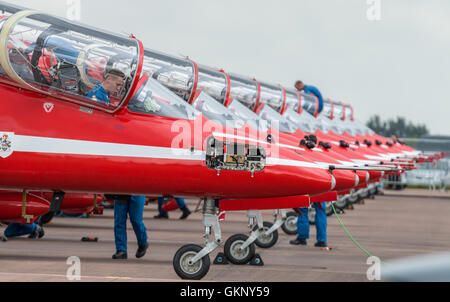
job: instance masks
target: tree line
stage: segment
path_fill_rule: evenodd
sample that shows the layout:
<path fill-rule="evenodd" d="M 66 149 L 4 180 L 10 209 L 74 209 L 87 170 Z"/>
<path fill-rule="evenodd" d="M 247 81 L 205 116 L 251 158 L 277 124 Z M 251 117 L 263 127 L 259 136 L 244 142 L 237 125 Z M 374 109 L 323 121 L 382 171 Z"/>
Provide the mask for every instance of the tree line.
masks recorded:
<path fill-rule="evenodd" d="M 393 134 L 395 134 L 399 137 L 418 138 L 430 134 L 425 124 L 414 124 L 402 117 L 398 117 L 395 119 L 389 119 L 386 121 L 381 120 L 380 115 L 373 115 L 369 120 L 366 125 L 378 134 L 383 135 L 381 136 L 389 137 Z"/>

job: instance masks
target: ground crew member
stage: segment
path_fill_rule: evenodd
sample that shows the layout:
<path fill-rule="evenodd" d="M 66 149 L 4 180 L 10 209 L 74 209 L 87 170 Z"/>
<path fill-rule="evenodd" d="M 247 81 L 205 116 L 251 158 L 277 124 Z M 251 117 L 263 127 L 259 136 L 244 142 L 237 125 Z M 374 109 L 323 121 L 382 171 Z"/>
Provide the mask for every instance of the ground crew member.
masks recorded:
<path fill-rule="evenodd" d="M 319 113 L 322 112 L 324 103 L 322 95 L 318 89 L 314 86 L 310 85 L 306 85 L 301 81 L 300 80 L 295 82 L 295 88 L 299 91 L 303 91 L 308 94 L 311 94 L 317 97 L 319 101 L 319 106 L 318 111 Z"/>
<path fill-rule="evenodd" d="M 45 235 L 44 230 L 39 224 L 35 223 L 31 224 L 11 223 L 10 222 L 4 232 L 4 236 L 8 238 L 15 237 L 17 237 L 25 235 L 29 235 L 28 238 L 41 238 Z"/>
<path fill-rule="evenodd" d="M 326 207 L 324 202 L 319 203 L 312 203 L 316 211 L 315 225 L 316 227 L 316 237 L 317 241 L 315 244 L 316 247 L 327 247 L 327 222 Z M 298 234 L 296 239 L 290 241 L 290 244 L 297 245 L 307 245 L 307 241 L 305 240 L 309 238 L 309 219 L 308 215 L 309 209 L 307 208 L 299 208 L 300 214 L 298 215 L 297 226 Z"/>
<path fill-rule="evenodd" d="M 174 198 L 179 208 L 182 212 L 183 213 L 181 217 L 178 219 L 186 219 L 191 213 L 184 200 L 184 198 L 180 198 L 176 197 Z M 164 198 L 162 197 L 158 197 L 158 208 L 159 214 L 155 216 L 154 217 L 154 218 L 159 219 L 168 219 L 168 212 L 163 210 L 162 207 L 164 203 Z"/>
<path fill-rule="evenodd" d="M 136 253 L 136 258 L 140 258 L 144 256 L 148 248 L 147 235 L 146 229 L 143 220 L 143 214 L 145 202 L 145 196 L 133 196 L 125 195 L 120 199 L 114 201 L 114 228 L 116 252 L 112 257 L 114 259 L 127 259 L 127 214 L 129 214 L 131 223 L 138 242 L 138 249 Z"/>
<path fill-rule="evenodd" d="M 112 93 L 119 92 L 124 82 L 125 74 L 119 70 L 115 69 L 111 69 L 106 73 L 104 82 L 101 84 L 97 84 L 95 88 L 87 92 L 86 96 L 96 101 L 105 103 L 111 106 L 110 95 Z"/>

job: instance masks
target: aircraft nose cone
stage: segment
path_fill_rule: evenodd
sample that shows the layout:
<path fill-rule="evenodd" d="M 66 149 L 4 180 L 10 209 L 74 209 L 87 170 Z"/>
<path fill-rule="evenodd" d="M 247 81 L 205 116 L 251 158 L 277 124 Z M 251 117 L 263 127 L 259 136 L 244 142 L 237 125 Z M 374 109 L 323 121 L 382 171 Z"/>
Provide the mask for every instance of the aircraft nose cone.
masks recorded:
<path fill-rule="evenodd" d="M 333 173 L 334 178 L 335 177 L 336 181 L 336 185 L 334 189 L 333 190 L 337 191 L 341 191 L 350 189 L 358 185 L 359 179 L 357 174 L 356 174 L 352 171 L 338 170 L 334 170 Z"/>

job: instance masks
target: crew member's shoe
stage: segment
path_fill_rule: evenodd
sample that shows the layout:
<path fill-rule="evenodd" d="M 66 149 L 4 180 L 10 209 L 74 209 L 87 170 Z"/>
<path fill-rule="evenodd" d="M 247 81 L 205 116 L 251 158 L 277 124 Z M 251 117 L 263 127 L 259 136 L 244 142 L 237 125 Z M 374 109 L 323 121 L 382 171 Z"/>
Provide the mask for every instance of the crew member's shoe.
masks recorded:
<path fill-rule="evenodd" d="M 40 225 L 36 225 L 36 227 L 34 231 L 27 237 L 33 239 L 39 238 L 39 239 L 43 237 L 45 234 L 44 230 Z"/>
<path fill-rule="evenodd" d="M 156 219 L 167 219 L 169 218 L 167 213 L 165 214 L 161 214 L 161 213 L 153 217 Z"/>
<path fill-rule="evenodd" d="M 127 259 L 127 252 L 121 251 L 116 251 L 116 252 L 112 257 L 112 259 Z"/>
<path fill-rule="evenodd" d="M 306 239 L 296 238 L 298 239 L 293 240 L 292 239 L 289 243 L 293 245 L 307 245 L 307 243 Z"/>
<path fill-rule="evenodd" d="M 136 254 L 136 258 L 140 258 L 144 256 L 145 255 L 147 250 L 149 246 L 149 244 L 147 243 L 143 246 L 139 246 L 137 251 Z"/>
<path fill-rule="evenodd" d="M 328 246 L 326 242 L 321 242 L 323 241 L 319 242 L 316 242 L 314 246 L 317 247 L 327 247 Z"/>
<path fill-rule="evenodd" d="M 182 220 L 187 218 L 191 213 L 191 211 L 186 207 L 185 207 L 181 209 L 183 213 L 181 217 L 178 219 L 181 219 Z"/>

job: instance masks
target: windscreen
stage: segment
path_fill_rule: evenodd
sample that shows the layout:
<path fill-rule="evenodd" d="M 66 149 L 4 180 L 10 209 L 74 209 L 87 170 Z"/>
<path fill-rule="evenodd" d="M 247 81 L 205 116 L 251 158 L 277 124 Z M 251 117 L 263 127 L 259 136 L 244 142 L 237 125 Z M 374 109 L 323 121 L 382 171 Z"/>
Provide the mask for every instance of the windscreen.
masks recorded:
<path fill-rule="evenodd" d="M 227 91 L 227 79 L 224 73 L 219 72 L 199 65 L 198 71 L 199 70 L 198 88 L 212 97 L 219 102 L 223 104 L 225 103 Z"/>
<path fill-rule="evenodd" d="M 299 99 L 297 93 L 289 90 L 286 90 L 286 106 L 287 108 L 291 108 L 293 111 L 298 112 L 299 103 Z"/>
<path fill-rule="evenodd" d="M 258 115 L 245 106 L 239 102 L 235 100 L 228 106 L 228 109 L 242 120 L 244 121 L 251 126 L 251 127 L 260 131 L 267 132 L 270 128 L 269 124 L 265 121 L 261 120 Z"/>
<path fill-rule="evenodd" d="M 145 50 L 144 55 L 143 73 L 146 73 L 158 81 L 186 101 L 190 100 L 191 94 L 192 96 L 195 74 L 195 69 L 192 62 L 184 59 L 178 58 L 151 50 Z"/>
<path fill-rule="evenodd" d="M 283 92 L 281 88 L 276 86 L 264 83 L 260 83 L 261 85 L 261 95 L 260 102 L 261 104 L 265 104 L 269 106 L 275 110 L 279 112 L 281 111 L 283 104 Z"/>
<path fill-rule="evenodd" d="M 192 106 L 198 111 L 202 112 L 203 115 L 208 119 L 215 122 L 227 127 L 237 129 L 244 127 L 245 122 L 237 116 L 231 111 L 225 107 L 213 98 L 204 92 L 201 92 L 197 98 L 193 101 Z"/>
<path fill-rule="evenodd" d="M 230 97 L 231 97 L 243 104 L 248 108 L 252 110 L 256 110 L 255 109 L 258 93 L 257 83 L 251 80 L 242 78 L 238 76 L 230 74 L 231 87 L 230 88 Z"/>
<path fill-rule="evenodd" d="M 289 133 L 295 133 L 298 128 L 297 126 L 282 116 L 277 112 L 270 107 L 266 105 L 259 111 L 258 115 L 260 118 L 269 122 L 271 126 L 279 129 L 279 131 Z"/>
<path fill-rule="evenodd" d="M 303 109 L 313 116 L 314 116 L 317 110 L 317 101 L 315 97 L 311 95 L 301 92 L 302 98 L 302 104 L 301 104 Z"/>
<path fill-rule="evenodd" d="M 148 78 L 146 82 L 141 86 L 128 105 L 128 109 L 133 112 L 155 115 L 169 117 L 179 119 L 186 119 L 193 120 L 198 116 L 199 112 L 195 111 L 190 105 L 174 93 L 152 78 Z"/>
<path fill-rule="evenodd" d="M 334 119 L 344 120 L 344 114 L 345 114 L 344 110 L 344 106 L 340 103 L 338 103 L 334 102 Z"/>
<path fill-rule="evenodd" d="M 323 130 L 322 131 L 322 132 L 327 133 L 330 131 L 332 131 L 335 133 L 340 134 L 343 132 L 341 128 L 333 121 L 335 120 L 330 120 L 328 117 L 321 115 L 317 118 L 318 121 L 321 125 Z"/>
<path fill-rule="evenodd" d="M 357 134 L 357 133 L 352 124 L 349 120 L 347 120 L 335 119 L 334 122 L 339 126 L 343 133 L 344 132 L 345 132 L 353 136 Z"/>
<path fill-rule="evenodd" d="M 320 112 L 320 116 L 322 116 L 326 117 L 330 119 L 333 117 L 333 105 L 330 100 L 325 100 L 324 103 L 323 109 L 321 113 Z"/>
<path fill-rule="evenodd" d="M 308 112 L 304 110 L 299 114 L 300 121 L 299 119 L 299 126 L 302 131 L 308 133 L 315 133 L 319 128 L 320 124 L 315 117 Z"/>

